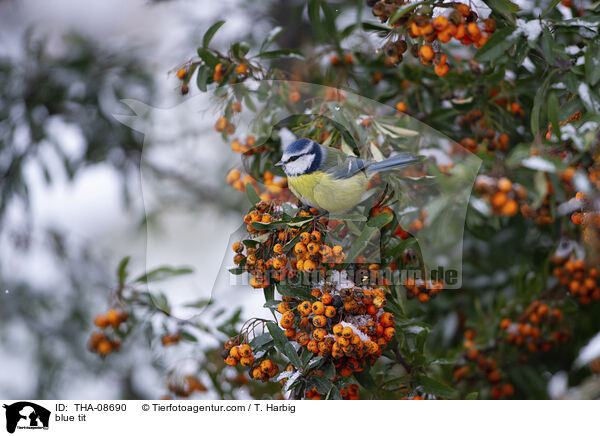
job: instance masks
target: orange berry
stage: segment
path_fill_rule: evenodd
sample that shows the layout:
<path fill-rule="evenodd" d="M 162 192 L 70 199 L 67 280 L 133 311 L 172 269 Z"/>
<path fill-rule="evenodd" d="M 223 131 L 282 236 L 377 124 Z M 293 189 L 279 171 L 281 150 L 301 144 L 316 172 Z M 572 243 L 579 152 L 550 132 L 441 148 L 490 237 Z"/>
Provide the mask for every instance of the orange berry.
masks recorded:
<path fill-rule="evenodd" d="M 289 94 L 288 98 L 291 103 L 296 103 L 300 100 L 301 96 L 299 92 L 295 91 L 294 91 Z"/>
<path fill-rule="evenodd" d="M 103 356 L 108 354 L 113 351 L 113 345 L 108 339 L 104 338 L 98 343 L 97 350 L 99 354 L 103 355 Z"/>
<path fill-rule="evenodd" d="M 106 328 L 110 324 L 106 317 L 102 315 L 97 315 L 94 320 L 94 325 L 100 328 Z"/>
<path fill-rule="evenodd" d="M 110 309 L 106 314 L 106 318 L 108 322 L 113 328 L 117 328 L 120 324 L 121 323 L 121 319 L 120 315 L 118 311 L 114 309 Z"/>
<path fill-rule="evenodd" d="M 241 357 L 249 357 L 252 353 L 251 347 L 247 344 L 243 344 L 239 346 L 238 352 Z"/>
<path fill-rule="evenodd" d="M 427 60 L 425 61 L 430 61 L 432 60 L 434 56 L 434 52 L 431 46 L 427 44 L 425 44 L 419 49 L 419 54 L 421 58 Z"/>
<path fill-rule="evenodd" d="M 326 306 L 325 311 L 325 316 L 328 318 L 334 318 L 337 312 L 334 306 Z"/>
<path fill-rule="evenodd" d="M 179 80 L 183 80 L 187 75 L 187 71 L 186 70 L 182 68 L 177 71 L 177 77 Z"/>
<path fill-rule="evenodd" d="M 312 303 L 312 312 L 317 315 L 320 315 L 324 313 L 325 309 L 325 307 L 323 303 L 319 301 Z"/>
<path fill-rule="evenodd" d="M 433 21 L 433 26 L 436 31 L 440 32 L 447 28 L 449 23 L 448 19 L 445 17 L 440 15 L 436 17 Z"/>
<path fill-rule="evenodd" d="M 515 200 L 511 199 L 505 203 L 500 212 L 504 215 L 509 216 L 513 216 L 518 212 L 519 208 L 518 209 L 518 204 Z"/>
<path fill-rule="evenodd" d="M 442 64 L 435 65 L 434 70 L 437 76 L 441 77 L 445 76 L 448 72 L 449 71 L 449 67 L 446 63 Z"/>
<path fill-rule="evenodd" d="M 501 208 L 507 201 L 507 197 L 505 193 L 503 192 L 497 192 L 492 198 L 491 202 L 493 207 L 497 208 Z"/>
<path fill-rule="evenodd" d="M 303 316 L 308 316 L 312 311 L 312 306 L 310 302 L 308 301 L 304 301 L 298 305 L 298 312 Z"/>
<path fill-rule="evenodd" d="M 241 64 L 239 64 L 236 68 L 236 74 L 238 75 L 242 75 L 247 73 L 247 66 L 243 63 Z"/>
<path fill-rule="evenodd" d="M 503 192 L 506 193 L 510 192 L 512 188 L 512 183 L 509 179 L 504 177 L 504 178 L 499 179 L 498 184 L 498 189 Z"/>

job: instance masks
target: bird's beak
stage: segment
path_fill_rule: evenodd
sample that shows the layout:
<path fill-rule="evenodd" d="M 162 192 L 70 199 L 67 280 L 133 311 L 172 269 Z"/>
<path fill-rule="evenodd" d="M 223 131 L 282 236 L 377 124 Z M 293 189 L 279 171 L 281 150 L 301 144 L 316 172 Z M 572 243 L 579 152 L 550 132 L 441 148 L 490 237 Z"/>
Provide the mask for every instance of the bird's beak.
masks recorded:
<path fill-rule="evenodd" d="M 281 161 L 280 161 L 276 163 L 275 162 L 274 166 L 283 166 L 283 162 Z"/>

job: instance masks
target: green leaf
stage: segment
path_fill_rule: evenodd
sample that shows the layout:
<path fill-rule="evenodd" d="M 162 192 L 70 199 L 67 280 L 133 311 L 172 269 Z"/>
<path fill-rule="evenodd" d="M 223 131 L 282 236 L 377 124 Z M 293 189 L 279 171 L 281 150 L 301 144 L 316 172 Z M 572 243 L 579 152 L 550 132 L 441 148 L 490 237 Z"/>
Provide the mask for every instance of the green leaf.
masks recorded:
<path fill-rule="evenodd" d="M 205 33 L 203 37 L 203 46 L 204 48 L 208 48 L 208 46 L 214 35 L 225 22 L 224 20 L 221 20 L 212 25 Z"/>
<path fill-rule="evenodd" d="M 404 252 L 406 250 L 416 245 L 417 240 L 411 237 L 400 242 L 396 245 L 390 247 L 386 249 L 384 257 L 390 257 L 397 258 L 401 256 Z"/>
<path fill-rule="evenodd" d="M 236 266 L 238 267 L 230 268 L 228 271 L 232 274 L 236 275 L 240 275 L 244 273 L 245 272 L 245 268 L 241 266 Z"/>
<path fill-rule="evenodd" d="M 315 33 L 318 39 L 322 34 L 322 26 L 320 16 L 320 0 L 309 0 L 307 6 L 307 11 L 310 22 Z"/>
<path fill-rule="evenodd" d="M 421 2 L 410 4 L 406 6 L 402 7 L 399 7 L 391 16 L 389 20 L 389 24 L 391 24 L 395 23 L 398 19 L 407 14 L 411 12 L 417 7 L 424 3 L 425 3 L 425 1 L 421 1 Z"/>
<path fill-rule="evenodd" d="M 281 227 L 286 225 L 290 227 L 301 227 L 305 224 L 313 220 L 313 217 L 296 217 L 285 221 L 287 220 L 278 221 L 274 221 L 270 223 L 266 223 L 256 222 L 251 223 L 252 227 L 258 230 L 265 230 L 277 228 Z"/>
<path fill-rule="evenodd" d="M 373 31 L 378 32 L 378 36 L 383 37 L 387 36 L 392 30 L 391 28 L 386 27 L 379 24 L 367 22 L 362 22 L 361 25 L 362 29 L 366 31 Z"/>
<path fill-rule="evenodd" d="M 250 45 L 247 42 L 243 41 L 239 41 L 241 42 L 237 42 L 231 46 L 231 51 L 234 57 L 238 59 L 242 59 L 248 53 L 250 49 Z"/>
<path fill-rule="evenodd" d="M 257 336 L 252 339 L 249 344 L 254 351 L 259 351 L 260 349 L 268 347 L 268 346 L 273 340 L 272 336 L 268 333 L 264 333 L 262 334 Z"/>
<path fill-rule="evenodd" d="M 515 4 L 508 0 L 488 0 L 487 3 L 490 8 L 496 12 L 506 16 L 509 16 L 521 10 L 519 6 Z"/>
<path fill-rule="evenodd" d="M 265 51 L 275 40 L 282 32 L 283 28 L 280 26 L 276 26 L 276 27 L 269 31 L 266 38 L 265 38 L 260 47 L 259 52 L 261 53 Z"/>
<path fill-rule="evenodd" d="M 336 389 L 332 382 L 321 377 L 312 374 L 309 378 L 309 385 L 312 385 L 320 394 L 325 395 L 329 393 L 332 389 Z"/>
<path fill-rule="evenodd" d="M 477 392 L 471 392 L 465 396 L 465 400 L 477 400 L 479 395 L 479 393 Z"/>
<path fill-rule="evenodd" d="M 203 308 L 208 306 L 212 304 L 212 300 L 208 299 L 201 299 L 195 302 L 185 304 L 184 307 L 193 308 Z"/>
<path fill-rule="evenodd" d="M 268 58 L 266 59 L 272 58 L 289 57 L 304 60 L 304 55 L 299 50 L 291 49 L 283 49 L 279 50 L 276 50 L 265 52 L 260 53 L 254 57 L 259 58 Z"/>
<path fill-rule="evenodd" d="M 274 292 L 275 288 L 273 284 L 271 284 L 264 288 L 264 293 L 265 301 L 269 301 L 274 299 Z"/>
<path fill-rule="evenodd" d="M 331 361 L 327 361 L 321 368 L 325 377 L 330 380 L 334 378 L 335 376 L 335 367 L 333 362 Z"/>
<path fill-rule="evenodd" d="M 211 53 L 208 49 L 201 47 L 197 50 L 199 56 L 203 61 L 206 65 L 212 69 L 214 69 L 219 62 L 220 62 L 218 58 Z"/>
<path fill-rule="evenodd" d="M 507 27 L 496 31 L 493 35 L 483 46 L 477 53 L 475 56 L 475 60 L 479 62 L 484 62 L 493 60 L 504 54 L 511 46 L 515 44 L 516 39 L 510 37 L 514 31 L 514 27 Z"/>
<path fill-rule="evenodd" d="M 542 18 L 545 16 L 556 7 L 561 0 L 552 0 L 544 12 L 541 17 Z"/>
<path fill-rule="evenodd" d="M 455 392 L 452 388 L 434 379 L 421 374 L 415 374 L 415 382 L 422 387 L 424 391 L 430 394 L 437 396 L 443 397 L 447 397 L 451 395 Z"/>
<path fill-rule="evenodd" d="M 125 282 L 128 275 L 127 267 L 130 261 L 130 256 L 127 256 L 122 259 L 118 266 L 117 270 L 117 274 L 119 286 L 123 286 Z"/>
<path fill-rule="evenodd" d="M 305 369 L 307 371 L 309 371 L 317 367 L 323 362 L 324 358 L 323 356 L 318 356 L 311 359 L 309 359 L 309 361 Z"/>
<path fill-rule="evenodd" d="M 199 67 L 197 74 L 196 81 L 198 89 L 203 92 L 206 92 L 208 80 L 209 80 L 211 71 L 210 70 L 206 65 L 203 65 Z"/>
<path fill-rule="evenodd" d="M 544 26 L 542 30 L 542 37 L 541 41 L 542 51 L 546 60 L 550 64 L 554 64 L 556 57 L 555 51 L 556 44 L 548 27 Z"/>
<path fill-rule="evenodd" d="M 261 200 L 256 190 L 252 184 L 250 183 L 246 183 L 245 190 L 246 195 L 250 203 L 254 206 L 260 202 Z"/>
<path fill-rule="evenodd" d="M 353 373 L 354 378 L 356 379 L 358 383 L 366 389 L 368 390 L 372 390 L 376 388 L 376 385 L 369 371 L 365 370 L 364 371 L 358 372 Z"/>
<path fill-rule="evenodd" d="M 420 354 L 423 354 L 424 348 L 425 343 L 429 333 L 428 329 L 424 329 L 418 333 L 416 337 L 415 346 L 415 351 Z"/>
<path fill-rule="evenodd" d="M 596 41 L 589 44 L 586 51 L 585 56 L 585 67 L 586 79 L 591 87 L 595 86 L 600 79 L 600 44 Z"/>
<path fill-rule="evenodd" d="M 190 333 L 186 331 L 180 331 L 181 336 L 183 340 L 190 342 L 194 342 L 194 343 L 198 342 L 198 340 L 195 336 Z"/>
<path fill-rule="evenodd" d="M 370 241 L 378 231 L 378 229 L 367 224 L 363 228 L 362 232 L 360 234 L 353 243 L 347 256 L 346 263 L 352 263 L 368 245 Z"/>
<path fill-rule="evenodd" d="M 294 287 L 280 283 L 277 286 L 277 290 L 281 295 L 310 301 L 315 300 L 312 296 L 309 291 L 304 288 L 298 287 Z"/>
<path fill-rule="evenodd" d="M 551 124 L 553 133 L 557 134 L 560 140 L 559 114 L 559 102 L 557 97 L 555 93 L 551 92 L 548 97 L 547 103 L 548 109 L 548 118 Z"/>
<path fill-rule="evenodd" d="M 154 269 L 140 276 L 133 281 L 138 282 L 150 282 L 163 280 L 177 276 L 189 274 L 193 273 L 193 269 L 189 267 L 175 268 L 167 266 L 163 266 Z"/>
<path fill-rule="evenodd" d="M 148 293 L 149 296 L 153 306 L 158 310 L 168 315 L 170 314 L 170 308 L 167 297 L 162 293 L 156 294 Z"/>
<path fill-rule="evenodd" d="M 376 215 L 368 221 L 367 225 L 380 229 L 391 222 L 393 219 L 393 214 L 389 213 L 385 212 L 387 213 L 380 213 Z"/>
<path fill-rule="evenodd" d="M 263 307 L 271 309 L 273 309 L 277 308 L 281 301 L 282 300 L 268 299 L 270 300 L 266 300 L 263 306 Z"/>
<path fill-rule="evenodd" d="M 287 338 L 282 330 L 273 322 L 269 321 L 266 324 L 269 331 L 275 343 L 276 348 L 289 359 L 290 363 L 291 363 L 297 368 L 301 368 L 302 364 L 300 359 L 296 351 Z"/>
<path fill-rule="evenodd" d="M 356 240 L 354 241 L 348 254 L 346 262 L 352 263 L 356 258 L 368 245 L 370 241 L 378 231 L 378 229 L 392 221 L 393 215 L 389 213 L 380 213 L 369 220 Z"/>
<path fill-rule="evenodd" d="M 534 99 L 534 103 L 531 115 L 531 132 L 536 136 L 539 131 L 540 115 L 541 105 L 543 100 L 547 89 L 552 78 L 552 76 L 559 70 L 554 70 L 550 72 L 545 81 L 542 85 L 538 90 Z"/>

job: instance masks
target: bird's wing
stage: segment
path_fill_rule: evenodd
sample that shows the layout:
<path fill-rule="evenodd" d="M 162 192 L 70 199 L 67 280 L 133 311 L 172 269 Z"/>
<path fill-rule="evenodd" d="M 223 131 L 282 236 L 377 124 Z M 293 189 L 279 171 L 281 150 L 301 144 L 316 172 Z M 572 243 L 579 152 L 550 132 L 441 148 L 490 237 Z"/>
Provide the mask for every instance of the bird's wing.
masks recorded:
<path fill-rule="evenodd" d="M 351 177 L 359 172 L 363 171 L 367 168 L 368 164 L 366 161 L 352 156 L 347 155 L 343 152 L 337 149 L 330 147 L 326 147 L 326 156 L 324 162 L 321 167 L 321 170 L 332 175 L 333 178 L 339 179 Z"/>

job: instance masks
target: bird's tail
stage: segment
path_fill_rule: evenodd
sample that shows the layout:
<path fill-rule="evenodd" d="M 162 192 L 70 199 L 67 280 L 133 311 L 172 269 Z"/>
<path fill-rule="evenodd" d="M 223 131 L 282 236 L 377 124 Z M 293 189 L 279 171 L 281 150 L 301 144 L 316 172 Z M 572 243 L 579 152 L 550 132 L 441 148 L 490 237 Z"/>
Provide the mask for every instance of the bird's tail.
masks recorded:
<path fill-rule="evenodd" d="M 415 164 L 423 161 L 426 158 L 423 156 L 416 156 L 406 153 L 400 153 L 382 161 L 371 164 L 367 169 L 369 173 L 375 173 L 399 168 Z"/>

